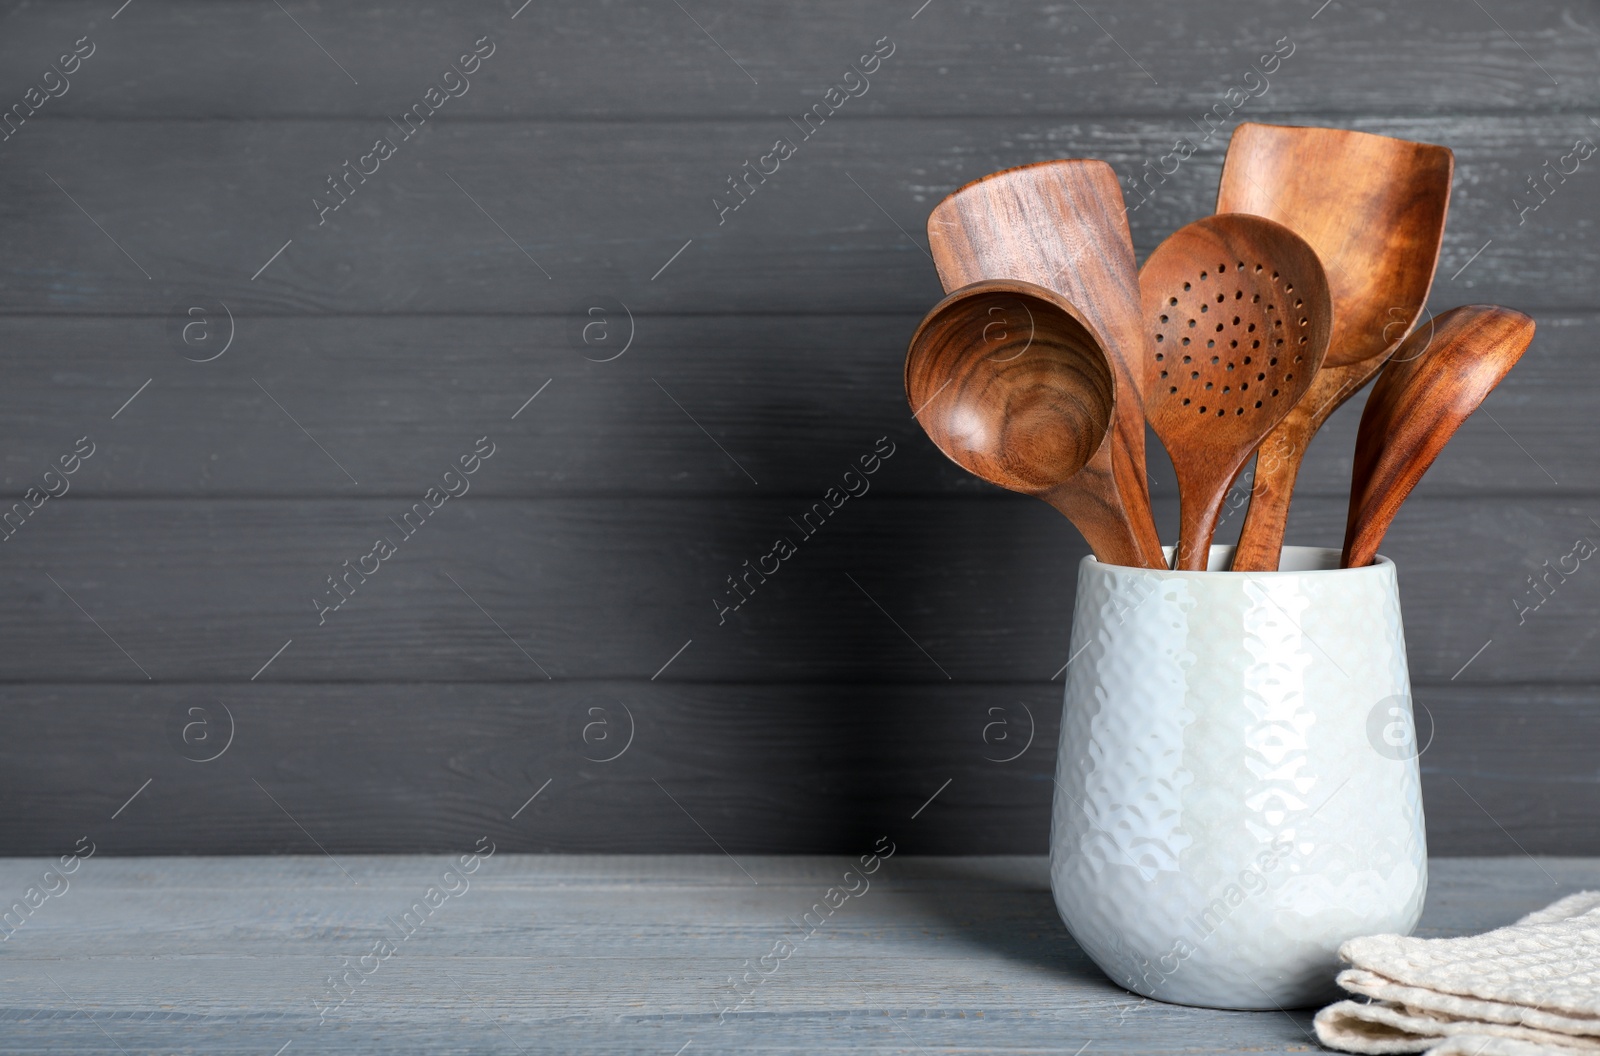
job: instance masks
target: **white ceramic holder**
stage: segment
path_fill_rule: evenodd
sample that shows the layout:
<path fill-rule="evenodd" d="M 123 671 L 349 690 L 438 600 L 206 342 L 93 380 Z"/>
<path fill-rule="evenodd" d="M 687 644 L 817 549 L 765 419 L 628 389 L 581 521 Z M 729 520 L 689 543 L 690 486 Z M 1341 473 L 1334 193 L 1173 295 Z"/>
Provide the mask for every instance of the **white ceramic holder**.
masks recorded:
<path fill-rule="evenodd" d="M 1410 932 L 1420 916 L 1426 887 L 1426 848 L 1407 666 L 1394 564 L 1385 558 L 1360 569 L 1338 569 L 1338 550 L 1286 546 L 1277 573 L 1226 573 L 1233 547 L 1215 546 L 1206 573 L 1105 566 L 1089 556 L 1080 565 L 1052 816 L 1051 877 L 1057 909 L 1080 946 L 1115 982 L 1149 998 L 1231 1010 L 1301 1007 L 1334 997 L 1338 945 L 1357 935 Z"/>

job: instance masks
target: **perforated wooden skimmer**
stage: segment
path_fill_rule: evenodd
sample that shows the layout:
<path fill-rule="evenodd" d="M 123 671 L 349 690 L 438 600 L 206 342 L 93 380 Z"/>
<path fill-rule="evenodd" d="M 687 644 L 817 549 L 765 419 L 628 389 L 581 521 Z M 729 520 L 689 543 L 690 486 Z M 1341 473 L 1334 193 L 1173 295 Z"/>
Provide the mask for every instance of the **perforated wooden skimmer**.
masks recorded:
<path fill-rule="evenodd" d="M 1222 501 L 1235 476 L 1262 440 L 1301 398 L 1324 359 L 1333 318 L 1328 283 L 1316 254 L 1305 241 L 1275 221 L 1242 214 L 1223 214 L 1202 219 L 1175 232 L 1152 253 L 1140 272 L 1142 310 L 1149 340 L 1146 361 L 1136 373 L 1147 417 L 1168 451 L 1177 473 L 1180 498 L 1180 529 L 1175 568 L 1203 571 Z"/>

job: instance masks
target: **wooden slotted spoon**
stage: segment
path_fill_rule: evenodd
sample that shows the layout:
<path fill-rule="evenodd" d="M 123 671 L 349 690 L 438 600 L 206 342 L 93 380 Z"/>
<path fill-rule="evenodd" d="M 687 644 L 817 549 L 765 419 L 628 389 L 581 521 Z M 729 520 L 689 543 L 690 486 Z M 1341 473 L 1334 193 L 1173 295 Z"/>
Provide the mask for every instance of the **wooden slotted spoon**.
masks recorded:
<path fill-rule="evenodd" d="M 1410 336 L 1387 364 L 1365 406 L 1359 429 L 1352 476 L 1351 497 L 1341 567 L 1362 567 L 1371 563 L 1383 538 L 1400 507 L 1447 442 L 1517 362 L 1534 337 L 1535 321 L 1521 313 L 1497 306 L 1471 305 L 1448 310 Z"/>
<path fill-rule="evenodd" d="M 929 312 L 911 340 L 904 369 L 908 399 L 920 424 L 945 455 L 983 480 L 1045 500 L 1067 516 L 1085 537 L 1099 561 L 1139 566 L 1144 556 L 1124 517 L 1108 457 L 1117 397 L 1114 372 L 1096 334 L 1074 307 L 1048 289 L 1016 280 L 990 280 L 969 285 L 948 296 Z"/>
<path fill-rule="evenodd" d="M 1304 397 L 1263 441 L 1259 452 L 1249 506 L 1231 568 L 1244 572 L 1277 569 L 1294 484 L 1308 444 L 1327 418 L 1376 374 L 1414 325 L 1425 304 L 1438 261 L 1452 179 L 1453 155 L 1448 148 L 1352 131 L 1246 123 L 1233 132 L 1223 170 L 1216 209 L 1218 213 L 1250 213 L 1278 221 L 1306 240 L 1319 256 L 1326 273 L 1333 304 L 1333 325 L 1325 360 Z"/>
<path fill-rule="evenodd" d="M 1173 568 L 1206 570 L 1211 540 L 1225 493 L 1243 465 L 1265 437 L 1304 395 L 1324 359 L 1333 313 L 1327 282 L 1316 254 L 1302 238 L 1271 220 L 1239 213 L 1208 217 L 1178 230 L 1152 252 L 1140 273 L 1143 313 L 1150 338 L 1149 353 L 1138 375 L 1146 415 L 1170 455 L 1177 475 L 1180 503 L 1180 534 Z"/>
<path fill-rule="evenodd" d="M 1121 562 L 1163 568 L 1165 563 L 1150 506 L 1145 467 L 1145 423 L 1132 370 L 1145 357 L 1136 263 L 1121 190 L 1111 166 L 1096 160 L 1056 160 L 1018 167 L 991 174 L 955 190 L 931 212 L 927 227 L 930 247 L 942 283 L 947 293 L 981 280 L 1012 279 L 1033 283 L 1062 296 L 1102 343 L 1118 382 L 1113 442 L 1091 457 L 1091 472 L 1110 478 L 1105 499 L 1137 543 L 1137 561 Z"/>

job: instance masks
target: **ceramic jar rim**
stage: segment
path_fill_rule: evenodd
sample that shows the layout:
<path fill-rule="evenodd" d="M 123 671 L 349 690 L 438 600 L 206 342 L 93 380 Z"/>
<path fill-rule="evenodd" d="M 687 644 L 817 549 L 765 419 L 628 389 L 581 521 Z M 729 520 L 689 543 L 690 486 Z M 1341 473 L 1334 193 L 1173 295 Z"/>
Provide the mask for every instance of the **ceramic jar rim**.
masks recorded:
<path fill-rule="evenodd" d="M 1385 567 L 1392 573 L 1394 561 L 1379 553 L 1370 565 L 1357 568 L 1342 568 L 1337 565 L 1342 552 L 1336 548 L 1304 546 L 1284 546 L 1282 551 L 1308 552 L 1319 555 L 1322 561 L 1331 561 L 1333 567 L 1292 570 L 1237 572 L 1229 570 L 1197 571 L 1164 569 L 1119 565 L 1101 562 L 1092 554 L 1086 555 L 1080 563 L 1080 572 L 1095 566 L 1106 572 L 1141 573 L 1160 579 L 1216 579 L 1226 577 L 1282 577 L 1382 575 Z M 1211 559 L 1215 559 L 1221 550 L 1230 559 L 1234 546 L 1226 544 L 1212 544 Z M 1174 547 L 1163 547 L 1164 551 L 1170 561 Z"/>

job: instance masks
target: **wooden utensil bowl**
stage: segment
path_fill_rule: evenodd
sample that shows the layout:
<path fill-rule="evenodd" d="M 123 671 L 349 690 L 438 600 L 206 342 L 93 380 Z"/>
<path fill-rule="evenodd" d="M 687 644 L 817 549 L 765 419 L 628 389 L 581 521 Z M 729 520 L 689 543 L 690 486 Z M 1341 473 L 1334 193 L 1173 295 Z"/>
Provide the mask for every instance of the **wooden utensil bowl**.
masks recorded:
<path fill-rule="evenodd" d="M 1250 444 L 1286 414 L 1302 396 L 1319 368 L 1333 320 L 1326 277 L 1311 247 L 1276 222 L 1242 214 L 1220 214 L 1185 227 L 1165 241 L 1146 262 L 1140 274 L 1142 303 L 1149 339 L 1142 387 L 1147 416 L 1164 441 L 1191 416 L 1203 416 Z"/>
<path fill-rule="evenodd" d="M 1204 569 L 1222 498 L 1247 459 L 1304 394 L 1324 359 L 1333 314 L 1327 281 L 1314 250 L 1288 228 L 1262 217 L 1221 213 L 1185 226 L 1156 247 L 1140 272 L 1141 300 L 1146 327 L 1146 358 L 1139 376 L 1147 418 L 1172 459 L 1179 489 L 1180 523 L 1177 569 Z"/>
<path fill-rule="evenodd" d="M 945 455 L 975 474 L 1014 491 L 1037 495 L 1057 486 L 1089 461 L 1103 441 L 1115 407 L 1115 388 L 1109 363 L 1096 335 L 1063 307 L 1025 294 L 999 291 L 966 298 L 931 313 L 913 339 L 905 373 L 908 398 L 925 431 Z"/>
<path fill-rule="evenodd" d="M 1159 379 L 1167 385 L 1164 399 L 1203 415 L 1243 417 L 1263 410 L 1271 402 L 1285 400 L 1284 386 L 1307 374 L 1305 352 L 1310 340 L 1310 314 L 1293 281 L 1259 262 L 1236 261 L 1231 270 L 1225 263 L 1183 282 L 1181 292 L 1168 293 L 1166 306 L 1155 319 L 1153 354 Z"/>

